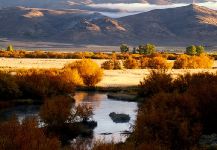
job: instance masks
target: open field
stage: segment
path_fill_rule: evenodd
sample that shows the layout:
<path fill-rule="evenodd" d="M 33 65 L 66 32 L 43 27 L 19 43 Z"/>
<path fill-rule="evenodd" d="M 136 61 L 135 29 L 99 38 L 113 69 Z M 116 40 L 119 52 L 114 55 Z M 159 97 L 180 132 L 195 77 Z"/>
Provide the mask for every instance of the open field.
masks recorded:
<path fill-rule="evenodd" d="M 129 69 L 124 69 L 122 70 L 105 70 L 104 73 L 104 77 L 102 81 L 98 84 L 98 86 L 107 87 L 114 87 L 131 86 L 137 86 L 142 79 L 149 74 L 149 70 L 147 69 L 133 69 L 127 70 Z M 23 69 L 38 68 L 45 69 L 52 68 L 56 68 L 60 69 L 66 64 L 75 61 L 75 59 L 28 59 L 8 58 L 0 58 L 0 68 L 3 69 Z M 188 72 L 192 73 L 203 72 L 217 72 L 217 69 L 172 69 L 174 70 L 169 70 L 175 77 L 179 74 L 183 74 Z M 99 65 L 101 64 L 106 60 L 93 60 L 96 61 Z M 214 67 L 217 68 L 217 61 L 215 61 Z"/>

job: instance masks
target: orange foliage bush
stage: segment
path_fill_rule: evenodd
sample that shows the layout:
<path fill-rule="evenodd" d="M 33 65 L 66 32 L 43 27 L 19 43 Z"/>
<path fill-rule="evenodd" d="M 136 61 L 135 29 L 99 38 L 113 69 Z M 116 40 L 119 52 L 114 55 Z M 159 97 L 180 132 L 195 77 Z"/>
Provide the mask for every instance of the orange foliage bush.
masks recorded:
<path fill-rule="evenodd" d="M 140 85 L 139 95 L 142 96 L 146 97 L 151 96 L 157 93 L 162 92 L 171 92 L 172 89 L 173 91 L 173 85 L 172 83 L 173 79 L 171 75 L 166 73 L 164 70 L 160 70 L 156 71 L 157 70 L 152 70 L 149 75 L 149 76 L 146 77 L 142 83 L 141 81 L 139 87 Z"/>
<path fill-rule="evenodd" d="M 146 103 L 145 102 L 140 109 L 137 117 L 136 124 L 133 135 L 132 139 L 138 146 L 144 143 L 154 143 L 159 146 L 163 148 L 164 147 L 167 149 L 174 149 L 178 150 L 189 149 L 196 147 L 200 136 L 201 136 L 201 125 L 198 119 L 200 114 L 197 111 L 197 104 L 194 98 L 188 95 L 181 95 L 176 93 L 172 94 L 161 93 L 149 99 Z"/>
<path fill-rule="evenodd" d="M 106 61 L 100 66 L 104 69 L 109 70 L 115 70 L 123 68 L 121 66 L 121 65 L 120 61 L 115 59 L 113 59 L 111 60 Z"/>
<path fill-rule="evenodd" d="M 174 68 L 177 69 L 192 69 L 201 68 L 205 69 L 212 68 L 214 61 L 214 60 L 205 54 L 202 54 L 198 56 L 179 55 L 174 63 Z"/>
<path fill-rule="evenodd" d="M 43 130 L 37 127 L 38 125 L 36 119 L 32 119 L 28 118 L 30 119 L 26 119 L 20 124 L 18 120 L 14 119 L 11 120 L 0 124 L 0 149 L 3 150 L 37 150 L 41 149 L 45 150 L 56 150 L 60 149 L 60 143 L 57 138 L 49 138 L 44 134 Z"/>
<path fill-rule="evenodd" d="M 77 69 L 79 74 L 80 75 L 82 79 L 84 84 L 88 86 L 94 86 L 99 82 L 102 80 L 103 75 L 103 71 L 97 63 L 89 59 L 82 59 L 82 60 L 74 62 L 65 66 L 65 68 Z"/>
<path fill-rule="evenodd" d="M 57 96 L 59 97 L 54 97 L 50 99 L 46 99 L 43 105 L 42 106 L 39 114 L 41 118 L 48 126 L 55 127 L 62 127 L 66 122 L 70 120 L 71 113 L 71 109 L 73 105 L 73 101 L 69 98 L 62 96 Z"/>
<path fill-rule="evenodd" d="M 32 69 L 34 70 L 29 70 L 18 72 L 17 73 L 17 78 L 19 86 L 25 96 L 25 97 L 42 98 L 46 97 L 47 96 L 62 94 L 68 93 L 72 93 L 76 85 L 74 84 L 78 81 L 74 82 L 73 78 L 68 77 L 69 74 L 75 73 L 76 76 L 76 72 L 70 72 L 66 70 L 65 71 L 53 70 L 36 70 Z"/>
<path fill-rule="evenodd" d="M 160 57 L 154 57 L 150 59 L 149 59 L 148 63 L 148 67 L 152 69 L 168 69 L 172 68 L 172 65 L 169 63 L 168 63 L 166 58 Z"/>
<path fill-rule="evenodd" d="M 169 149 L 191 149 L 198 148 L 199 139 L 202 134 L 209 134 L 216 133 L 217 119 L 214 114 L 217 114 L 217 74 L 205 73 L 192 74 L 181 75 L 177 77 L 177 79 L 172 80 L 171 75 L 165 74 L 167 73 L 152 72 L 150 76 L 141 84 L 141 89 L 140 94 L 145 98 L 149 97 L 148 100 L 143 102 L 142 106 L 139 110 L 134 132 L 130 139 L 137 144 L 137 147 L 144 144 L 154 143 L 162 148 Z"/>
<path fill-rule="evenodd" d="M 124 67 L 127 69 L 135 69 L 139 68 L 139 62 L 135 59 L 131 57 L 128 57 L 123 63 Z"/>
<path fill-rule="evenodd" d="M 140 60 L 141 66 L 140 64 L 141 69 L 147 69 L 149 66 L 149 62 L 150 58 L 146 57 L 145 57 Z"/>
<path fill-rule="evenodd" d="M 53 97 L 46 99 L 40 110 L 39 115 L 44 122 L 45 122 L 48 127 L 57 128 L 61 129 L 73 123 L 78 122 L 86 122 L 92 117 L 93 113 L 93 109 L 90 105 L 82 104 L 76 106 L 74 102 L 71 98 L 64 96 L 55 96 L 57 97 Z"/>

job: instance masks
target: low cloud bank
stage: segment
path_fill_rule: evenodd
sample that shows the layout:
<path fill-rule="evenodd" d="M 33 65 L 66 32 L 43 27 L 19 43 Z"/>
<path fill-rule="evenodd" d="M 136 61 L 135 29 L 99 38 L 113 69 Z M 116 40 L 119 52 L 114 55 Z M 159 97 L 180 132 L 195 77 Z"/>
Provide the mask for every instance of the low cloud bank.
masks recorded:
<path fill-rule="evenodd" d="M 144 12 L 156 9 L 161 9 L 172 8 L 184 6 L 189 5 L 189 4 L 180 3 L 180 4 L 162 5 L 154 5 L 146 3 L 104 3 L 100 4 L 91 4 L 87 6 L 97 9 L 112 9 L 118 9 L 123 12 Z M 207 7 L 213 9 L 217 10 L 217 4 L 217 0 L 216 1 L 216 2 L 209 2 L 201 3 L 197 3 L 198 5 Z"/>

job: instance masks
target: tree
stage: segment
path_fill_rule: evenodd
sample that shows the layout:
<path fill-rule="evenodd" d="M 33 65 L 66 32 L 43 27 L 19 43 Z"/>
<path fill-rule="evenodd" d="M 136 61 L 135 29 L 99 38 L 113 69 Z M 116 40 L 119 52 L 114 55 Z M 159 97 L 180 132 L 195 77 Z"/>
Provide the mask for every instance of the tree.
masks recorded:
<path fill-rule="evenodd" d="M 198 55 L 199 55 L 205 52 L 205 48 L 204 47 L 200 45 L 201 46 L 196 46 L 196 51 Z"/>
<path fill-rule="evenodd" d="M 129 51 L 129 46 L 125 45 L 127 44 L 122 44 L 120 47 L 121 54 L 122 53 L 130 52 Z"/>
<path fill-rule="evenodd" d="M 8 51 L 14 51 L 14 49 L 12 45 L 8 45 L 7 50 Z"/>
<path fill-rule="evenodd" d="M 156 49 L 156 46 L 153 44 L 148 43 L 145 45 L 140 45 L 138 49 L 138 50 L 141 55 L 142 53 L 146 55 L 150 55 L 154 53 L 155 53 Z"/>
<path fill-rule="evenodd" d="M 186 48 L 186 54 L 191 55 L 196 55 L 197 53 L 197 49 L 195 45 L 192 45 Z"/>

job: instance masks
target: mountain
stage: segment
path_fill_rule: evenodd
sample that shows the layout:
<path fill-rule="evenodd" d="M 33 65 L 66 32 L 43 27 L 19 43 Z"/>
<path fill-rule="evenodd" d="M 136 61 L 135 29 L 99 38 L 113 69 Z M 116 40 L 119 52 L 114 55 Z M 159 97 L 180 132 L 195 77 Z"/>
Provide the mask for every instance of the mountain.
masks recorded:
<path fill-rule="evenodd" d="M 152 42 L 161 45 L 173 45 L 196 44 L 212 44 L 217 45 L 217 11 L 209 9 L 208 8 L 195 5 L 184 6 L 184 7 L 156 10 L 125 17 L 114 19 L 107 17 L 95 12 L 78 10 L 60 10 L 36 8 L 14 7 L 0 9 L 0 20 L 5 20 L 0 22 L 0 37 L 19 40 L 40 41 L 49 41 L 70 43 L 79 44 L 117 45 L 122 43 L 135 44 L 135 45 L 147 42 Z"/>
<path fill-rule="evenodd" d="M 119 21 L 104 16 L 98 13 L 88 11 L 74 10 L 57 10 L 36 8 L 14 7 L 9 8 L 5 8 L 0 10 L 0 20 L 5 20 L 0 22 L 0 37 L 5 37 L 13 39 L 21 40 L 31 40 L 54 41 L 64 42 L 83 43 L 99 43 L 104 40 L 104 41 L 108 41 L 108 37 L 113 40 L 113 37 L 119 37 L 123 35 L 122 33 L 126 31 L 124 27 L 117 22 Z"/>
<path fill-rule="evenodd" d="M 131 16 L 124 17 L 119 19 L 119 22 L 126 25 L 126 29 L 130 32 L 136 35 L 137 39 L 142 39 L 139 41 L 152 41 L 156 43 L 169 43 L 173 42 L 182 43 L 217 43 L 217 11 L 209 9 L 205 7 L 198 6 L 193 4 L 186 6 L 177 8 L 173 8 L 161 10 L 156 10 Z"/>

